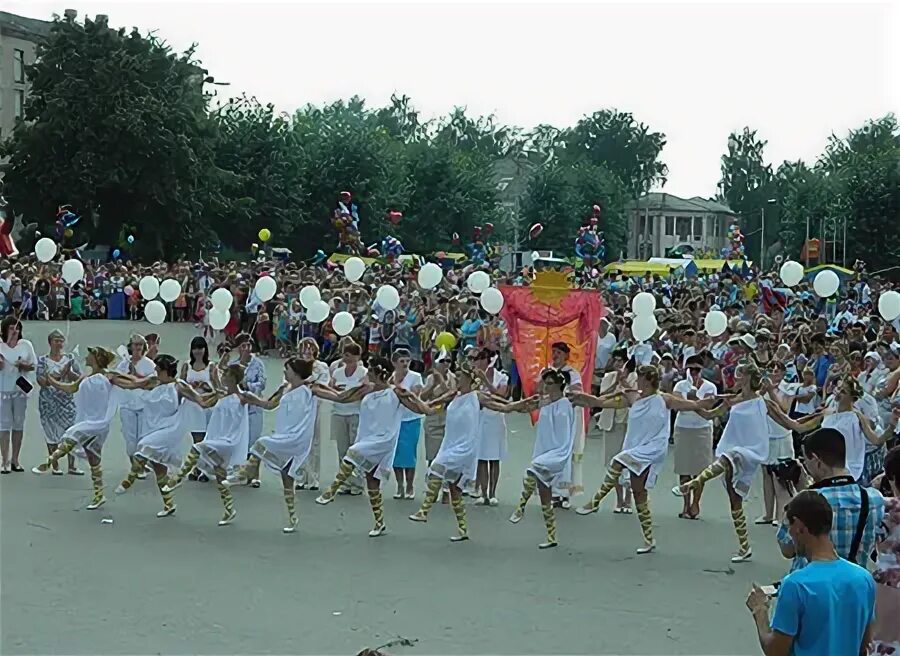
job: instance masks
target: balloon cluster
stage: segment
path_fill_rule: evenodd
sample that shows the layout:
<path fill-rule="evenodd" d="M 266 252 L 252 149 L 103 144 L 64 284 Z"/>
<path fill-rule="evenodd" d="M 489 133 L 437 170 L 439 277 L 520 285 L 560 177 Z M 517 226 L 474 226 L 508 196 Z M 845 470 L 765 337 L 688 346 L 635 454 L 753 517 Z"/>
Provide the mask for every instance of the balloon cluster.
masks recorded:
<path fill-rule="evenodd" d="M 493 223 L 486 223 L 483 228 L 480 226 L 473 227 L 473 236 L 472 240 L 465 248 L 467 254 L 472 263 L 479 265 L 486 263 L 494 254 L 493 246 L 488 242 L 488 238 L 492 235 L 494 228 Z M 458 239 L 457 233 L 454 233 L 454 237 Z"/>
<path fill-rule="evenodd" d="M 590 268 L 596 263 L 602 260 L 605 255 L 605 244 L 602 231 L 597 230 L 601 213 L 601 206 L 593 205 L 592 214 L 584 225 L 580 227 L 575 239 L 575 255 L 582 259 L 585 267 Z"/>
<path fill-rule="evenodd" d="M 81 216 L 73 212 L 70 205 L 63 205 L 58 207 L 56 216 L 55 229 L 56 238 L 59 243 L 63 243 L 64 240 L 72 237 L 74 233 L 73 228 L 80 220 Z"/>
<path fill-rule="evenodd" d="M 745 259 L 745 254 L 743 242 L 744 236 L 737 224 L 731 224 L 728 229 L 726 236 L 729 241 L 729 245 L 725 247 L 721 250 L 721 256 L 725 259 Z"/>
<path fill-rule="evenodd" d="M 337 231 L 339 240 L 338 248 L 340 252 L 358 255 L 364 254 L 364 248 L 360 238 L 358 207 L 352 200 L 350 192 L 342 191 L 338 202 L 331 219 L 332 224 Z"/>
<path fill-rule="evenodd" d="M 382 240 L 381 247 L 381 255 L 390 263 L 394 262 L 404 251 L 402 244 L 398 239 L 389 235 Z"/>
<path fill-rule="evenodd" d="M 386 219 L 391 225 L 396 226 L 400 223 L 404 215 L 398 211 L 390 210 L 385 213 Z"/>

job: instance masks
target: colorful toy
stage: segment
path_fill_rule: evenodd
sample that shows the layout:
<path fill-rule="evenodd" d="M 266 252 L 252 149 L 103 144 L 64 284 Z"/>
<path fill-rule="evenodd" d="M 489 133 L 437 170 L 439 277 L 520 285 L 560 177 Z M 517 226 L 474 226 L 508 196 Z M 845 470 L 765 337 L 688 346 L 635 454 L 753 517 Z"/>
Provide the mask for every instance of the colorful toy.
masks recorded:
<path fill-rule="evenodd" d="M 731 224 L 726 235 L 729 241 L 729 245 L 721 249 L 721 255 L 724 259 L 731 260 L 741 260 L 745 259 L 745 254 L 743 242 L 744 236 L 737 224 Z"/>
<path fill-rule="evenodd" d="M 386 258 L 388 262 L 394 262 L 403 252 L 403 247 L 401 242 L 395 237 L 388 235 L 382 240 L 381 251 L 382 256 Z"/>
<path fill-rule="evenodd" d="M 349 254 L 361 255 L 365 252 L 361 240 L 358 226 L 359 222 L 358 207 L 353 203 L 350 192 L 342 191 L 331 219 L 332 224 L 339 234 L 338 251 Z"/>

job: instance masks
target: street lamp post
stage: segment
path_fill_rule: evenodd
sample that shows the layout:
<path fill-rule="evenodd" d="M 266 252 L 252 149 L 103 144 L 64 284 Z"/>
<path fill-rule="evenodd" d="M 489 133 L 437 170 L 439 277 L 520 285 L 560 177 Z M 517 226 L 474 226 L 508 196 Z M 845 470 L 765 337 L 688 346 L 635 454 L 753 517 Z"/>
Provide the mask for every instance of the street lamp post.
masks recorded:
<path fill-rule="evenodd" d="M 761 210 L 761 247 L 759 267 L 760 271 L 764 271 L 765 261 L 765 204 Z M 766 204 L 773 205 L 777 202 L 777 199 L 771 198 L 766 201 Z"/>

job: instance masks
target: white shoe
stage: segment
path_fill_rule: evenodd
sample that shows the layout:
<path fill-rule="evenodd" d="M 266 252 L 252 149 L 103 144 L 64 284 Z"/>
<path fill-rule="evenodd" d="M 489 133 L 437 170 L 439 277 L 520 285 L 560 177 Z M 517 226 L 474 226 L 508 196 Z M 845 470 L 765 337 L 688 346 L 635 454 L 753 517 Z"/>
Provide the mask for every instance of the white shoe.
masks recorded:
<path fill-rule="evenodd" d="M 172 515 L 176 512 L 177 506 L 173 504 L 171 507 L 165 508 L 157 513 L 156 515 L 158 518 L 162 518 L 167 517 Z"/>
<path fill-rule="evenodd" d="M 641 555 L 650 553 L 654 551 L 656 547 L 656 543 L 654 542 L 650 544 L 645 544 L 645 545 L 636 549 L 636 554 Z"/>
<path fill-rule="evenodd" d="M 681 486 L 677 485 L 672 488 L 672 494 L 678 497 L 683 497 L 685 493 L 681 490 Z"/>
<path fill-rule="evenodd" d="M 52 469 L 51 471 L 52 475 L 56 476 L 60 476 L 65 475 L 63 471 L 59 469 Z"/>
<path fill-rule="evenodd" d="M 382 525 L 374 527 L 367 535 L 372 538 L 381 536 L 387 533 L 386 525 L 382 524 Z"/>
<path fill-rule="evenodd" d="M 334 501 L 334 496 L 325 496 L 324 494 L 319 496 L 315 499 L 315 503 L 322 505 L 326 505 Z"/>
<path fill-rule="evenodd" d="M 584 506 L 580 507 L 575 510 L 576 514 L 581 515 L 587 515 L 595 513 L 599 510 L 599 505 L 595 507 L 592 503 Z"/>
<path fill-rule="evenodd" d="M 469 538 L 468 534 L 461 534 L 453 536 L 449 538 L 451 542 L 460 542 L 469 540 Z"/>
<path fill-rule="evenodd" d="M 124 494 L 127 492 L 127 488 L 126 488 L 121 484 L 119 484 L 115 489 L 115 494 L 118 495 Z"/>
<path fill-rule="evenodd" d="M 420 522 L 424 523 L 428 521 L 426 516 L 417 512 L 409 516 L 409 520 L 416 522 Z"/>
<path fill-rule="evenodd" d="M 500 503 L 496 497 L 491 497 L 489 500 L 489 505 L 492 506 L 496 506 Z"/>
<path fill-rule="evenodd" d="M 552 542 L 548 541 L 548 542 L 539 543 L 538 548 L 543 550 L 544 549 L 554 548 L 558 546 L 558 542 L 554 541 Z"/>
<path fill-rule="evenodd" d="M 748 550 L 747 552 L 743 553 L 738 553 L 731 557 L 730 562 L 733 563 L 740 563 L 749 561 L 752 557 L 752 550 Z"/>
<path fill-rule="evenodd" d="M 218 526 L 226 526 L 232 523 L 236 518 L 236 511 L 232 511 L 232 512 L 224 517 L 218 522 Z"/>
<path fill-rule="evenodd" d="M 282 529 L 284 534 L 290 534 L 295 532 L 299 522 L 298 518 L 294 517 L 288 526 L 286 526 Z"/>
<path fill-rule="evenodd" d="M 97 509 L 102 506 L 106 503 L 105 497 L 101 497 L 98 501 L 93 501 L 85 507 L 88 510 L 93 510 Z"/>
<path fill-rule="evenodd" d="M 43 475 L 49 472 L 50 468 L 44 463 L 36 466 L 31 469 L 32 473 L 38 475 Z"/>
<path fill-rule="evenodd" d="M 508 520 L 510 523 L 517 524 L 523 519 L 524 513 L 516 509 L 511 515 Z"/>

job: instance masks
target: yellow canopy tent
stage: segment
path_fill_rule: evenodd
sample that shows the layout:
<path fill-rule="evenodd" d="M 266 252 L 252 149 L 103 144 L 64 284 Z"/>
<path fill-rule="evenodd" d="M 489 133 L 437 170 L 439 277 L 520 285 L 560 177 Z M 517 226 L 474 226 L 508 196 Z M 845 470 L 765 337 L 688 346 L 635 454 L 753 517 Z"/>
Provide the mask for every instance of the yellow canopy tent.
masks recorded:
<path fill-rule="evenodd" d="M 614 272 L 637 275 L 642 275 L 648 272 L 655 275 L 668 275 L 680 267 L 676 265 L 662 264 L 653 263 L 642 261 L 627 261 L 623 262 L 615 262 L 608 264 L 604 267 L 604 272 Z"/>
<path fill-rule="evenodd" d="M 723 259 L 694 259 L 693 261 L 699 270 L 703 272 L 716 272 L 721 271 L 726 262 L 730 264 L 736 264 L 740 268 L 743 263 L 741 260 L 734 260 L 730 261 Z M 753 261 L 747 260 L 748 267 L 753 267 Z"/>

